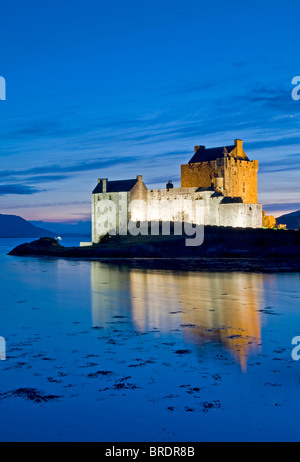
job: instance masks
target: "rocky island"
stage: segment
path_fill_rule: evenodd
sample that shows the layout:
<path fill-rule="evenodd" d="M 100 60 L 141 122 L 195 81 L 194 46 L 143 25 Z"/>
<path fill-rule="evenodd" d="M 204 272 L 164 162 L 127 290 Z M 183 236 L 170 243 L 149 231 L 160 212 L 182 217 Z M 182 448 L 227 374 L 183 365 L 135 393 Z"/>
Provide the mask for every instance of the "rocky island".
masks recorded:
<path fill-rule="evenodd" d="M 206 226 L 203 244 L 197 247 L 189 247 L 185 245 L 186 236 L 129 236 L 108 236 L 99 243 L 85 247 L 63 247 L 54 238 L 42 238 L 36 241 L 20 245 L 11 251 L 8 255 L 21 256 L 30 256 L 89 259 L 94 259 L 118 263 L 122 262 L 136 267 L 212 271 L 258 271 L 262 272 L 285 271 L 300 271 L 300 231 L 286 230 L 227 228 Z"/>

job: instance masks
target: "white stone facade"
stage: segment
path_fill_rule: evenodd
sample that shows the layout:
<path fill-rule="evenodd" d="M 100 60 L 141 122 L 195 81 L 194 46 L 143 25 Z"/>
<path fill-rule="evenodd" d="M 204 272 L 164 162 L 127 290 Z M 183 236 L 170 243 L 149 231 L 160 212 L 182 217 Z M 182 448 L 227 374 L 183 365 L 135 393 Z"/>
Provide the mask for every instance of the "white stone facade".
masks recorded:
<path fill-rule="evenodd" d="M 193 224 L 217 226 L 249 228 L 262 228 L 262 204 L 246 204 L 239 198 L 225 198 L 221 193 L 211 189 L 202 190 L 198 188 L 177 188 L 149 190 L 144 184 L 140 174 L 136 180 L 126 180 L 118 182 L 110 182 L 105 179 L 99 181 L 100 186 L 95 189 L 92 196 L 92 237 L 93 243 L 97 243 L 101 237 L 112 229 L 111 223 L 115 223 L 115 230 L 117 234 L 122 234 L 126 228 L 128 221 L 137 222 L 169 221 L 180 222 L 186 221 Z M 108 223 L 108 228 L 104 226 L 104 222 Z"/>

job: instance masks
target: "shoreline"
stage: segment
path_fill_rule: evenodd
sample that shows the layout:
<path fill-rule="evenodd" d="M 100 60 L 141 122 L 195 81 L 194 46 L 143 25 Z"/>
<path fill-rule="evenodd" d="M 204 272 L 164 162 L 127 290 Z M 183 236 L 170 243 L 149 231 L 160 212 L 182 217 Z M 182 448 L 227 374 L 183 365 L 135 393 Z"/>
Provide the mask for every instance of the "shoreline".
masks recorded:
<path fill-rule="evenodd" d="M 199 258 L 197 259 L 187 258 L 113 258 L 105 257 L 101 258 L 89 257 L 71 257 L 73 260 L 88 261 L 119 266 L 125 266 L 134 269 L 147 270 L 189 272 L 208 272 L 212 273 L 227 272 L 241 272 L 268 273 L 300 273 L 300 259 L 298 258 L 287 260 L 281 258 L 277 258 L 261 261 L 261 259 L 253 258 Z M 50 258 L 64 258 L 69 259 L 68 257 L 47 257 Z"/>
<path fill-rule="evenodd" d="M 186 236 L 141 236 L 133 238 L 129 236 L 122 237 L 114 236 L 99 244 L 87 247 L 63 247 L 54 238 L 42 238 L 36 241 L 22 244 L 10 251 L 8 255 L 23 257 L 36 257 L 59 258 L 77 260 L 95 261 L 113 265 L 122 265 L 133 268 L 142 269 L 211 272 L 257 272 L 261 273 L 282 272 L 300 272 L 300 233 L 296 231 L 285 231 L 237 229 L 232 228 L 226 229 L 208 228 L 206 232 L 204 243 L 197 247 L 186 247 L 184 243 Z"/>

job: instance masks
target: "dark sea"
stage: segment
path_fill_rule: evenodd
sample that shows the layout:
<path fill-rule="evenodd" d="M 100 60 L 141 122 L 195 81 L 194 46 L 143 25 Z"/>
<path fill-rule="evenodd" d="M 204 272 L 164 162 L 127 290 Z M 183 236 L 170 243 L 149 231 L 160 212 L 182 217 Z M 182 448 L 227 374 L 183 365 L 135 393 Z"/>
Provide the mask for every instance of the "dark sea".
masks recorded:
<path fill-rule="evenodd" d="M 179 441 L 183 442 L 196 441 L 299 440 L 298 417 L 300 413 L 300 363 L 291 340 L 300 334 L 300 273 L 267 274 L 234 272 L 205 273 L 158 270 L 143 270 L 91 261 L 6 256 L 7 252 L 26 239 L 0 239 L 0 335 L 6 342 L 6 360 L 0 361 L 0 441 Z M 64 239 L 62 245 L 78 245 L 80 239 Z"/>

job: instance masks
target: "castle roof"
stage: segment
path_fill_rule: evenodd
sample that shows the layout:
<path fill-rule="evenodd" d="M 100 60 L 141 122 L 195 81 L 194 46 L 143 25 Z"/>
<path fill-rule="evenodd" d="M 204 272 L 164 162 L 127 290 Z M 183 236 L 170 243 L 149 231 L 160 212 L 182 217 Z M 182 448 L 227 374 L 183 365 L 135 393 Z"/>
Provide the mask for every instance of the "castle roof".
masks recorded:
<path fill-rule="evenodd" d="M 135 186 L 138 181 L 138 179 L 129 179 L 125 180 L 107 181 L 107 185 L 106 190 L 107 193 L 120 192 L 129 192 Z M 99 194 L 103 192 L 103 180 L 99 180 L 99 181 L 96 187 L 93 192 L 93 194 Z"/>
<path fill-rule="evenodd" d="M 223 158 L 236 149 L 236 145 L 229 145 L 231 146 L 218 147 L 206 149 L 206 147 L 204 146 L 197 146 L 197 151 L 195 148 L 195 153 L 191 159 L 190 158 L 189 164 L 192 163 L 197 163 L 213 161 L 219 158 Z M 246 157 L 248 156 L 243 156 L 244 161 L 245 160 L 250 160 Z M 235 158 L 237 156 L 233 154 Z"/>

